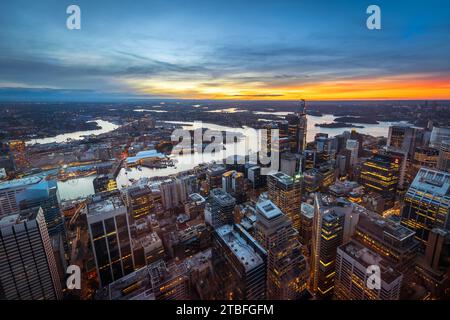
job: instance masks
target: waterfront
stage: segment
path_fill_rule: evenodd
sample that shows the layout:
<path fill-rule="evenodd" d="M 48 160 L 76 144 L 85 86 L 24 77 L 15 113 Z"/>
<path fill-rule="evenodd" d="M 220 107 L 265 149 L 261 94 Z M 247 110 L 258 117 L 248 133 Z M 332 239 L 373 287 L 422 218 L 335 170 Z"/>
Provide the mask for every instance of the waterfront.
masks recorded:
<path fill-rule="evenodd" d="M 226 145 L 226 149 L 219 153 L 214 154 L 210 153 L 183 155 L 171 155 L 170 158 L 175 161 L 175 166 L 164 168 L 151 168 L 142 167 L 138 169 L 134 168 L 128 171 L 122 168 L 116 180 L 119 188 L 130 185 L 134 181 L 144 177 L 150 178 L 167 176 L 192 169 L 199 164 L 214 161 L 221 161 L 224 157 L 236 154 L 243 156 L 248 154 L 248 146 L 244 138 L 237 142 Z M 94 194 L 94 191 L 92 183 L 95 177 L 90 176 L 80 178 L 72 179 L 65 182 L 59 181 L 58 185 L 61 200 L 70 200 L 75 198 L 88 196 Z M 350 130 L 352 128 L 323 128 L 315 126 L 315 124 L 334 122 L 335 116 L 326 114 L 322 116 L 315 116 L 307 115 L 308 121 L 307 142 L 313 141 L 316 134 L 320 132 L 334 136 Z M 210 123 L 165 121 L 165 123 L 179 125 L 185 130 L 194 130 L 201 127 L 212 130 L 233 132 L 247 136 L 253 130 L 247 127 L 239 128 L 233 128 Z M 387 137 L 389 126 L 397 124 L 407 124 L 403 122 L 381 122 L 378 124 L 363 124 L 364 128 L 356 129 L 358 132 L 374 136 L 380 136 Z M 110 122 L 102 120 L 97 120 L 102 127 L 102 134 L 113 130 L 119 127 Z M 74 139 L 77 137 L 81 138 L 88 134 L 93 134 L 91 130 L 64 135 Z M 48 142 L 56 142 L 61 139 L 62 135 L 51 138 L 46 138 Z M 285 112 L 280 112 L 280 116 L 285 115 Z M 277 112 L 273 112 L 268 114 L 277 114 Z"/>
<path fill-rule="evenodd" d="M 42 138 L 38 139 L 34 139 L 27 141 L 27 145 L 40 144 L 57 143 L 61 143 L 66 142 L 72 140 L 82 140 L 85 136 L 94 135 L 94 136 L 109 132 L 114 130 L 118 128 L 119 126 L 111 122 L 98 119 L 100 120 L 93 120 L 88 122 L 96 122 L 102 129 L 83 131 L 79 131 L 70 133 L 62 134 L 52 137 Z"/>

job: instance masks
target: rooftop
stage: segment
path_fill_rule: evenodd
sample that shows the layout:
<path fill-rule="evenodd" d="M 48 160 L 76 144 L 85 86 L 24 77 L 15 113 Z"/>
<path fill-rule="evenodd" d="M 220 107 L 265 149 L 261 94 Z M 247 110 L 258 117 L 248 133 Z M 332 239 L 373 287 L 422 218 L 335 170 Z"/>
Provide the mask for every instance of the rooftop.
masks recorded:
<path fill-rule="evenodd" d="M 393 268 L 393 267 L 389 262 L 385 260 L 377 253 L 362 245 L 355 241 L 351 240 L 351 241 L 339 247 L 339 249 L 357 261 L 361 265 L 366 268 L 372 265 L 376 265 L 380 267 L 381 275 L 381 279 L 386 283 L 390 283 L 398 278 L 402 276 L 402 274 Z"/>
<path fill-rule="evenodd" d="M 294 183 L 294 179 L 290 176 L 282 172 L 279 172 L 269 175 L 273 177 L 279 182 L 286 185 L 290 185 Z"/>
<path fill-rule="evenodd" d="M 282 212 L 272 201 L 268 200 L 266 200 L 259 202 L 256 206 L 258 211 L 261 213 L 269 220 L 279 216 L 283 214 Z"/>
<path fill-rule="evenodd" d="M 410 187 L 408 194 L 416 193 L 419 191 L 435 195 L 446 197 L 450 202 L 450 173 L 427 168 L 421 168 Z"/>
<path fill-rule="evenodd" d="M 42 177 L 35 176 L 31 176 L 33 177 L 29 177 L 20 179 L 11 180 L 0 183 L 0 190 L 10 189 L 23 187 L 41 182 L 43 180 Z"/>
<path fill-rule="evenodd" d="M 256 252 L 250 244 L 234 229 L 233 225 L 225 225 L 216 229 L 217 234 L 219 235 L 229 248 L 239 259 L 240 263 L 244 266 L 247 271 L 249 271 L 259 266 L 264 262 L 260 255 Z"/>
<path fill-rule="evenodd" d="M 124 208 L 125 206 L 122 200 L 119 196 L 113 196 L 103 199 L 99 199 L 93 198 L 93 202 L 88 205 L 88 215 L 92 216 L 97 215 L 103 214 L 104 213 L 113 211 L 119 208 Z"/>

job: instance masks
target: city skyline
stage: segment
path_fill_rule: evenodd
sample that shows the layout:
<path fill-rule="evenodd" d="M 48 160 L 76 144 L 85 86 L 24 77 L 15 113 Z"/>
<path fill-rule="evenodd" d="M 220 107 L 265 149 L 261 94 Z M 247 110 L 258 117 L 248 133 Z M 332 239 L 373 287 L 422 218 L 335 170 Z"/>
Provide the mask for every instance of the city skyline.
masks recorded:
<path fill-rule="evenodd" d="M 429 1 L 425 11 L 420 1 L 397 2 L 377 1 L 381 11 L 382 30 L 368 30 L 366 24 L 368 3 L 349 1 L 344 4 L 328 1 L 318 3 L 286 1 L 281 3 L 258 1 L 237 2 L 199 1 L 189 7 L 178 1 L 139 1 L 128 7 L 116 1 L 76 1 L 81 9 L 81 30 L 67 30 L 66 25 L 68 1 L 45 1 L 37 3 L 22 1 L 5 1 L 0 6 L 0 101 L 13 97 L 38 100 L 55 99 L 105 100 L 148 98 L 255 100 L 295 100 L 305 96 L 309 100 L 450 99 L 450 38 L 450 10 L 439 1 Z"/>

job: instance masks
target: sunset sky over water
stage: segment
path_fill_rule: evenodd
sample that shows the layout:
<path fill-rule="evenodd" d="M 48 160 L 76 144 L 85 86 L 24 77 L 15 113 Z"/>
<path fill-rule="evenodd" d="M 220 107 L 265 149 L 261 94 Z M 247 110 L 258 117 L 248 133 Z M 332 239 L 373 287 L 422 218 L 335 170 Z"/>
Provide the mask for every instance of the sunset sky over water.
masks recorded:
<path fill-rule="evenodd" d="M 281 1 L 177 1 L 135 1 L 127 3 L 122 1 L 7 1 L 0 2 L 0 99 L 11 93 L 25 97 L 31 93 L 50 98 L 56 94 L 120 98 L 131 97 L 158 98 L 291 100 L 303 97 L 311 100 L 382 99 L 450 99 L 450 3 L 436 0 L 425 1 L 377 1 L 382 13 L 382 30 L 370 30 L 366 29 L 366 7 L 372 3 L 358 0 L 344 1 Z M 66 25 L 66 7 L 72 3 L 81 6 L 82 30 L 67 30 Z"/>

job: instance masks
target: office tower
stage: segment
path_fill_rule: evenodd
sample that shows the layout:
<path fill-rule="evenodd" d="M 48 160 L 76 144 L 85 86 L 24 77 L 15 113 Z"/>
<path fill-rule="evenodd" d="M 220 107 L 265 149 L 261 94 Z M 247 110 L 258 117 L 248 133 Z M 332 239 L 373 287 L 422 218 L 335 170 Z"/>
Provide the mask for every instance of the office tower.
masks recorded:
<path fill-rule="evenodd" d="M 404 199 L 404 205 L 402 211 L 402 224 L 416 232 L 415 236 L 425 244 L 428 239 L 429 232 L 434 228 L 450 229 L 450 221 L 449 217 L 450 207 L 450 199 L 448 193 L 450 189 L 450 173 L 426 168 L 422 168 L 416 176 L 413 182 L 407 192 Z"/>
<path fill-rule="evenodd" d="M 385 200 L 385 210 L 393 207 L 396 195 L 399 175 L 399 159 L 385 155 L 375 155 L 363 163 L 362 170 L 360 175 L 361 181 L 366 190 L 381 194 Z"/>
<path fill-rule="evenodd" d="M 333 137 L 328 137 L 327 133 L 326 135 L 321 135 L 323 136 L 316 135 L 315 140 L 316 149 L 318 153 L 320 156 L 320 162 L 323 163 L 335 159 L 335 157 L 337 149 L 337 139 Z"/>
<path fill-rule="evenodd" d="M 442 141 L 440 148 L 439 153 L 437 164 L 437 169 L 443 171 L 450 172 L 450 140 L 444 140 L 446 141 Z"/>
<path fill-rule="evenodd" d="M 64 220 L 59 207 L 57 184 L 55 180 L 42 180 L 40 183 L 31 185 L 24 191 L 17 195 L 17 199 L 21 210 L 38 207 L 42 207 L 49 235 L 52 236 L 63 233 L 65 228 L 64 225 Z"/>
<path fill-rule="evenodd" d="M 305 202 L 304 201 L 301 205 L 300 227 L 299 234 L 299 239 L 302 244 L 308 248 L 308 251 L 310 251 L 311 247 L 312 234 L 313 228 L 314 208 L 315 207 Z"/>
<path fill-rule="evenodd" d="M 350 166 L 354 166 L 357 163 L 359 155 L 359 141 L 357 140 L 348 139 L 346 143 L 346 149 L 350 151 L 351 153 L 349 162 Z"/>
<path fill-rule="evenodd" d="M 127 205 L 129 213 L 131 220 L 129 221 L 133 222 L 138 220 L 149 216 L 155 212 L 155 208 L 153 200 L 152 193 L 151 189 L 146 185 L 139 185 L 130 187 L 122 191 L 125 204 Z"/>
<path fill-rule="evenodd" d="M 358 157 L 361 157 L 363 154 L 363 143 L 364 139 L 363 136 L 354 129 L 352 129 L 350 133 L 349 139 L 358 141 Z"/>
<path fill-rule="evenodd" d="M 389 219 L 384 218 L 377 214 L 369 211 L 368 210 L 359 215 L 359 219 L 353 239 L 358 242 L 381 255 L 385 259 L 393 263 L 394 267 L 404 274 L 409 269 L 411 269 L 416 257 L 419 244 L 414 237 L 415 232 Z"/>
<path fill-rule="evenodd" d="M 206 193 L 208 193 L 213 189 L 222 187 L 222 174 L 226 173 L 226 169 L 223 165 L 215 164 L 214 164 L 207 169 L 206 174 L 206 178 L 207 188 Z"/>
<path fill-rule="evenodd" d="M 346 156 L 342 154 L 338 154 L 336 157 L 336 164 L 338 171 L 338 176 L 341 177 L 345 177 L 347 174 L 350 163 L 350 159 Z"/>
<path fill-rule="evenodd" d="M 304 172 L 303 177 L 303 181 L 302 186 L 304 190 L 307 194 L 318 192 L 320 188 L 322 181 L 323 177 L 320 173 L 318 169 L 314 168 L 308 170 Z"/>
<path fill-rule="evenodd" d="M 316 168 L 310 169 L 305 172 L 303 176 L 303 184 L 304 190 L 308 193 L 316 192 L 320 190 L 324 191 L 335 182 L 335 171 L 334 167 L 330 164 L 326 164 Z"/>
<path fill-rule="evenodd" d="M 93 184 L 95 193 L 98 193 L 112 191 L 117 189 L 117 183 L 113 175 L 111 174 L 102 174 L 98 176 L 93 180 Z"/>
<path fill-rule="evenodd" d="M 267 277 L 266 273 L 267 267 L 266 263 L 267 259 L 267 251 L 238 224 L 233 225 L 224 225 L 216 229 L 213 233 L 213 238 L 212 261 L 214 272 L 221 285 L 218 289 L 217 298 L 227 300 L 264 300 L 266 297 L 266 283 Z"/>
<path fill-rule="evenodd" d="M 391 263 L 385 260 L 377 253 L 364 246 L 353 240 L 340 246 L 337 250 L 336 265 L 335 288 L 335 295 L 338 300 L 398 300 L 400 297 L 400 293 L 403 277 L 401 273 L 394 269 Z M 368 268 L 373 265 L 380 267 L 380 289 L 373 288 L 369 288 L 368 284 L 371 281 L 369 277 L 373 275 L 367 272 Z"/>
<path fill-rule="evenodd" d="M 448 290 L 449 280 L 447 272 L 450 253 L 450 231 L 438 228 L 435 228 L 430 231 L 424 256 L 420 258 L 415 268 L 415 269 L 421 280 L 420 284 L 422 285 L 431 292 L 433 298 L 442 298 L 447 290 Z"/>
<path fill-rule="evenodd" d="M 210 196 L 206 205 L 205 214 L 205 222 L 210 225 L 214 228 L 217 228 L 226 224 L 234 224 L 234 210 L 236 203 L 236 199 L 222 189 L 217 188 L 210 191 Z"/>
<path fill-rule="evenodd" d="M 177 264 L 173 263 L 167 264 L 162 260 L 139 269 L 111 283 L 100 290 L 97 294 L 96 298 L 100 300 L 186 300 L 190 298 L 189 293 L 189 281 L 188 272 L 185 262 Z"/>
<path fill-rule="evenodd" d="M 267 176 L 268 193 L 268 197 L 291 221 L 295 229 L 299 231 L 300 225 L 300 217 L 301 195 L 301 179 L 297 177 L 292 177 L 280 172 L 275 173 Z"/>
<path fill-rule="evenodd" d="M 439 150 L 443 141 L 450 140 L 450 127 L 438 127 L 434 126 L 432 130 L 430 138 L 429 146 L 435 148 Z"/>
<path fill-rule="evenodd" d="M 435 271 L 439 271 L 441 268 L 443 263 L 442 262 L 444 256 L 444 252 L 446 243 L 450 237 L 450 231 L 438 228 L 435 228 L 430 231 L 426 247 L 425 255 L 425 259 L 424 261 L 427 266 Z"/>
<path fill-rule="evenodd" d="M 222 189 L 231 194 L 237 201 L 237 203 L 242 203 L 245 197 L 245 189 L 244 174 L 233 170 L 225 172 L 222 176 Z"/>
<path fill-rule="evenodd" d="M 297 113 L 286 116 L 286 120 L 287 120 L 289 124 L 290 146 L 291 144 L 290 151 L 293 153 L 301 153 L 305 150 L 306 146 L 307 122 L 306 108 L 306 104 L 305 100 L 301 100 L 298 112 Z"/>
<path fill-rule="evenodd" d="M 317 154 L 316 150 L 307 150 L 309 149 L 303 151 L 304 164 L 303 169 L 303 170 L 307 170 L 315 168 L 318 162 L 317 159 Z"/>
<path fill-rule="evenodd" d="M 203 216 L 206 204 L 206 200 L 201 195 L 197 193 L 194 193 L 189 195 L 187 200 L 186 201 L 184 206 L 185 210 L 185 212 L 189 217 L 191 220 Z"/>
<path fill-rule="evenodd" d="M 401 151 L 406 152 L 408 156 L 412 156 L 416 147 L 417 141 L 420 136 L 419 129 L 404 125 L 397 125 L 393 126 L 389 126 L 389 130 L 387 144 L 387 150 Z"/>
<path fill-rule="evenodd" d="M 412 161 L 412 165 L 410 168 L 410 175 L 415 176 L 419 171 L 421 167 L 436 168 L 438 160 L 439 154 L 439 150 L 434 148 L 428 147 L 416 147 L 413 157 Z"/>
<path fill-rule="evenodd" d="M 167 210 L 173 209 L 180 206 L 187 200 L 188 192 L 191 189 L 187 187 L 186 180 L 182 180 L 178 178 L 169 178 L 161 183 L 160 188 L 163 207 Z"/>
<path fill-rule="evenodd" d="M 134 270 L 129 223 L 127 209 L 119 196 L 113 195 L 106 195 L 102 197 L 97 196 L 92 198 L 92 202 L 88 204 L 87 220 L 92 249 L 95 261 L 97 274 L 101 286 L 104 286 L 130 273 Z"/>
<path fill-rule="evenodd" d="M 64 222 L 59 209 L 56 182 L 51 180 L 47 181 L 40 177 L 34 176 L 27 178 L 12 180 L 0 183 L 0 216 L 17 213 L 22 209 L 26 209 L 34 207 L 42 207 L 48 228 L 48 232 L 51 236 L 64 230 Z"/>
<path fill-rule="evenodd" d="M 280 171 L 290 176 L 293 176 L 297 174 L 300 170 L 299 171 L 300 160 L 297 155 L 287 152 L 289 153 L 285 153 L 281 154 L 280 167 Z"/>
<path fill-rule="evenodd" d="M 31 209 L 15 214 L 6 216 L 0 219 L 0 300 L 53 300 L 62 298 L 62 291 L 56 264 L 55 258 L 48 233 L 42 209 Z"/>
<path fill-rule="evenodd" d="M 265 186 L 266 184 L 266 177 L 265 175 L 261 175 L 261 167 L 259 166 L 252 166 L 252 167 L 248 169 L 248 179 L 252 184 L 253 189 L 258 189 Z"/>
<path fill-rule="evenodd" d="M 0 217 L 2 216 L 19 212 L 20 208 L 17 200 L 17 196 L 24 191 L 31 185 L 37 184 L 42 182 L 42 178 L 36 177 L 31 177 L 29 178 L 19 179 L 7 181 L 0 183 Z"/>
<path fill-rule="evenodd" d="M 400 192 L 405 189 L 408 184 L 409 186 L 409 181 L 407 173 L 407 166 L 409 161 L 408 154 L 406 151 L 393 149 L 388 149 L 385 154 L 389 156 L 393 159 L 395 163 L 398 163 L 398 182 L 397 186 L 398 188 L 398 192 Z"/>
<path fill-rule="evenodd" d="M 256 209 L 255 238 L 267 251 L 267 289 L 268 299 L 292 300 L 300 298 L 305 292 L 307 285 L 307 271 L 306 260 L 302 254 L 297 232 L 292 226 L 292 222 L 268 199 L 257 204 Z"/>
<path fill-rule="evenodd" d="M 345 214 L 333 208 L 328 202 L 327 204 L 328 199 L 317 192 L 315 195 L 314 207 L 313 230 L 311 255 L 310 276 L 310 288 L 313 293 L 324 298 L 332 296 L 334 287 L 335 267 L 337 247 L 341 245 L 344 238 Z"/>
<path fill-rule="evenodd" d="M 132 238 L 132 247 L 134 262 L 134 268 L 137 269 L 155 262 L 159 260 L 164 258 L 165 253 L 162 241 L 156 232 L 147 232 L 137 235 Z"/>

